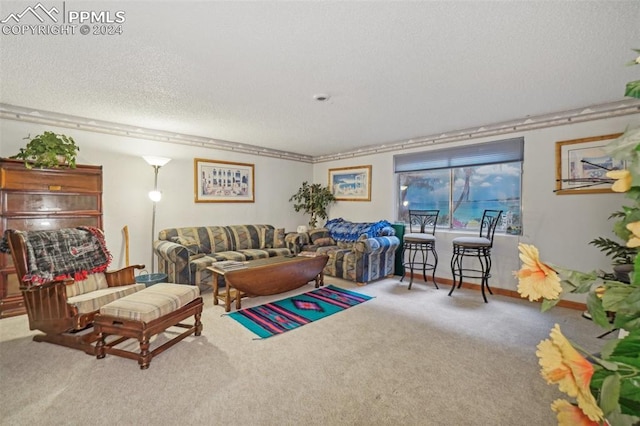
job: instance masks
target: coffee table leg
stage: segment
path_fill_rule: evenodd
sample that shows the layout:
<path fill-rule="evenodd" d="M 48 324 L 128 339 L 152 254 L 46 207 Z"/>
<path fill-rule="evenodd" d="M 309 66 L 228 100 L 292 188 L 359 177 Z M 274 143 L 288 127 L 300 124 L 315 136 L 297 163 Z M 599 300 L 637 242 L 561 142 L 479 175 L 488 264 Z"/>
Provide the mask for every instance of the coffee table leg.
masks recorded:
<path fill-rule="evenodd" d="M 216 272 L 212 272 L 213 286 L 213 303 L 214 305 L 218 305 L 219 288 L 218 283 L 218 275 Z"/>
<path fill-rule="evenodd" d="M 241 299 L 242 295 L 240 291 L 236 289 L 236 295 L 235 293 L 236 301 L 236 310 L 240 310 L 241 308 Z"/>

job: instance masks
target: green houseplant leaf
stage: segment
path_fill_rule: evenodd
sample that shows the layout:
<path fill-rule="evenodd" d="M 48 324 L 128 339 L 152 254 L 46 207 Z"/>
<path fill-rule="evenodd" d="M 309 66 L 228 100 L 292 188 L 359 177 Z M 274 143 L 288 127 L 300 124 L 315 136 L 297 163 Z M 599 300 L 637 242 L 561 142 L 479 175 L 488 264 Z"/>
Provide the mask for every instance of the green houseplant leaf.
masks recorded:
<path fill-rule="evenodd" d="M 41 168 L 54 168 L 63 167 L 76 168 L 76 157 L 79 149 L 72 137 L 48 131 L 45 131 L 42 135 L 38 135 L 29 142 L 24 148 L 20 148 L 19 153 L 10 158 L 21 159 L 24 161 L 25 167 L 30 169 L 34 167 Z"/>
<path fill-rule="evenodd" d="M 640 98 L 640 80 L 638 80 L 627 83 L 625 92 L 625 96 L 635 97 L 636 98 Z"/>
<path fill-rule="evenodd" d="M 319 218 L 326 219 L 328 216 L 327 210 L 329 205 L 337 201 L 329 188 L 320 184 L 310 184 L 305 180 L 296 193 L 290 197 L 289 201 L 294 203 L 294 209 L 297 213 L 302 210 L 305 213 L 310 215 L 309 226 L 312 229 L 316 227 Z"/>

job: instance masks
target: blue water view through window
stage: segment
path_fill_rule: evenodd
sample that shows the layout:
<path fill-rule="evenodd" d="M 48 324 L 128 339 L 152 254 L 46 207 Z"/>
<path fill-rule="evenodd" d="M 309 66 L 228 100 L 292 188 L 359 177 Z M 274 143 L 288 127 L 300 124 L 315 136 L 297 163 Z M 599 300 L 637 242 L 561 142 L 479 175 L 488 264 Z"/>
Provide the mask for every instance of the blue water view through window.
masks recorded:
<path fill-rule="evenodd" d="M 407 224 L 409 217 L 409 210 L 439 209 L 438 227 L 456 230 L 478 230 L 485 209 L 503 210 L 502 220 L 497 231 L 513 234 L 521 234 L 521 189 L 522 161 L 506 161 L 489 164 L 474 164 L 462 167 L 442 167 L 438 162 L 438 168 L 423 170 L 410 170 L 397 173 L 398 195 L 398 220 Z M 402 159 L 397 162 L 396 169 L 410 169 L 411 165 L 407 160 Z M 418 156 L 422 161 L 419 165 L 424 165 L 426 156 L 422 157 Z"/>

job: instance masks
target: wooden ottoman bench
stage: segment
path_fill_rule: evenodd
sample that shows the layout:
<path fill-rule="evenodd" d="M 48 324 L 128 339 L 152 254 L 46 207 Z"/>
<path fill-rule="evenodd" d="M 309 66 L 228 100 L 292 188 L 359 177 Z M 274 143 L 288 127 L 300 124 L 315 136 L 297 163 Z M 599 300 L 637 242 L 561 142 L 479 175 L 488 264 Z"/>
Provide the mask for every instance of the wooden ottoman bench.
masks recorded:
<path fill-rule="evenodd" d="M 196 336 L 200 335 L 202 330 L 201 315 L 203 307 L 203 303 L 198 286 L 164 283 L 160 283 L 107 304 L 101 308 L 94 320 L 94 328 L 98 338 L 96 346 L 96 355 L 98 359 L 104 358 L 106 353 L 131 359 L 137 359 L 141 369 L 148 368 L 152 358 L 166 350 L 192 333 Z M 151 337 L 164 331 L 170 327 L 176 327 L 187 328 L 184 332 L 149 352 Z M 128 339 L 138 339 L 141 352 L 137 353 L 115 347 Z M 193 315 L 195 319 L 194 324 L 190 325 L 179 323 Z M 106 338 L 110 335 L 121 336 L 115 340 L 106 344 Z"/>

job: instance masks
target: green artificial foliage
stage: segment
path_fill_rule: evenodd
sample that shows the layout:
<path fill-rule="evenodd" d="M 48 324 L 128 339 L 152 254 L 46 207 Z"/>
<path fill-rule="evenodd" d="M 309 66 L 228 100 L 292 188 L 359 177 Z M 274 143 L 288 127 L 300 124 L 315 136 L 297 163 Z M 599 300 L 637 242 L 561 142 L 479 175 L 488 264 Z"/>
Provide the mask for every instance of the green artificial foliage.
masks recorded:
<path fill-rule="evenodd" d="M 629 273 L 614 266 L 615 275 L 603 274 L 599 271 L 583 272 L 546 264 L 540 259 L 537 248 L 521 243 L 519 247 L 523 268 L 516 272 L 519 280 L 518 293 L 532 301 L 542 300 L 542 312 L 546 311 L 556 305 L 564 294 L 587 294 L 587 310 L 593 322 L 608 331 L 619 330 L 618 338 L 604 339 L 602 348 L 594 353 L 575 345 L 563 335 L 557 323 L 548 339 L 536 346 L 542 372 L 548 383 L 558 384 L 561 391 L 574 401 L 559 399 L 552 404 L 552 409 L 557 412 L 559 426 L 586 424 L 614 426 L 640 426 L 640 254 L 640 128 L 628 128 L 621 136 L 605 145 L 604 152 L 614 159 L 625 163 L 625 169 L 608 171 L 606 176 L 613 180 L 611 191 L 625 193 L 627 204 L 609 217 L 616 219 L 612 230 L 622 243 L 606 238 L 596 238 L 590 242 L 619 264 L 630 263 Z M 640 98 L 640 91 L 627 91 L 627 95 Z M 640 56 L 628 64 L 640 65 Z M 639 81 L 629 84 L 637 87 Z"/>
<path fill-rule="evenodd" d="M 302 210 L 305 213 L 310 215 L 309 226 L 311 230 L 317 226 L 318 218 L 326 219 L 328 216 L 327 210 L 329 205 L 337 201 L 329 188 L 320 184 L 310 184 L 305 180 L 296 193 L 290 197 L 289 201 L 294 203 L 294 209 L 297 213 Z"/>
<path fill-rule="evenodd" d="M 637 81 L 632 81 L 627 83 L 625 92 L 625 96 L 640 98 L 640 80 L 635 80 Z M 627 65 L 636 65 L 640 64 L 640 55 L 634 60 L 629 62 Z M 640 49 L 633 49 L 636 53 L 640 54 Z"/>
<path fill-rule="evenodd" d="M 72 168 L 76 168 L 76 156 L 79 149 L 72 137 L 48 131 L 45 131 L 42 135 L 38 135 L 29 142 L 25 148 L 20 148 L 19 153 L 11 157 L 12 158 L 24 160 L 25 167 L 29 169 L 34 167 L 41 168 L 57 168 L 62 166 Z"/>
<path fill-rule="evenodd" d="M 604 254 L 612 259 L 614 265 L 629 264 L 633 263 L 633 260 L 638 253 L 638 250 L 634 248 L 629 248 L 619 243 L 608 238 L 598 237 L 588 243 L 600 249 Z"/>

